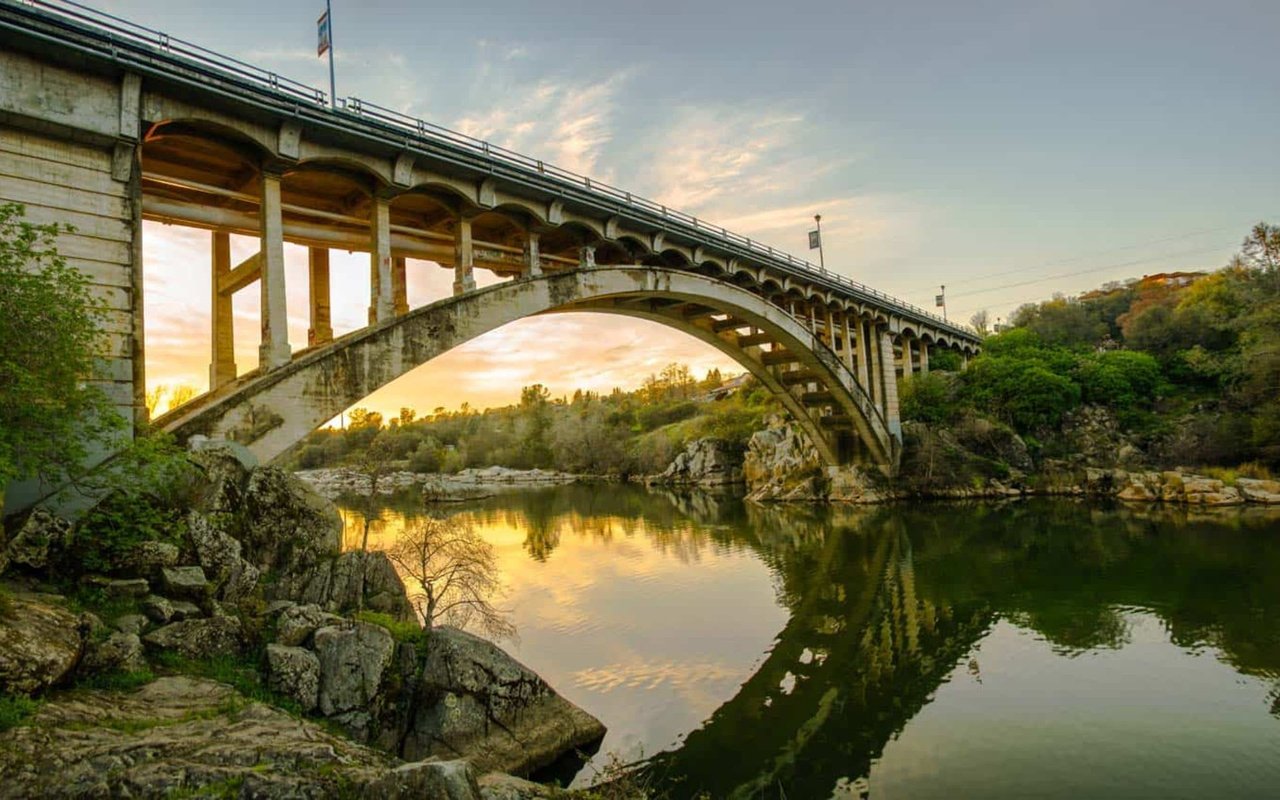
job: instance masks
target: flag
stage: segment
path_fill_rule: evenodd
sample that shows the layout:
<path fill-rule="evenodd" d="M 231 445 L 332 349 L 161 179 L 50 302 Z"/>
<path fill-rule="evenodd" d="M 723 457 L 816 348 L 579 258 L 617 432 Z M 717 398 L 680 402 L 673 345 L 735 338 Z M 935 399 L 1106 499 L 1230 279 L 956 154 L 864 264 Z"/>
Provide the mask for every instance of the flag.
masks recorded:
<path fill-rule="evenodd" d="M 809 242 L 809 249 L 811 250 L 821 248 L 820 231 L 816 230 L 808 232 Z"/>
<path fill-rule="evenodd" d="M 318 45 L 317 56 L 323 55 L 331 46 L 331 40 L 329 12 L 327 11 L 319 17 L 317 24 L 318 38 Z"/>
<path fill-rule="evenodd" d="M 945 307 L 945 297 L 942 293 L 935 296 L 935 307 Z"/>

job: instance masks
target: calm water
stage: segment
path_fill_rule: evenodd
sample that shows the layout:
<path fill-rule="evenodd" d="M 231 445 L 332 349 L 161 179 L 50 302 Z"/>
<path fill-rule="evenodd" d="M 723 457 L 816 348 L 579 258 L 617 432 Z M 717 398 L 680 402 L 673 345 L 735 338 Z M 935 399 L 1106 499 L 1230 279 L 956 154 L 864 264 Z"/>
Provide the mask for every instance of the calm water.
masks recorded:
<path fill-rule="evenodd" d="M 1237 511 L 1211 517 L 1045 501 L 998 505 L 931 505 L 859 510 L 758 508 L 733 499 L 648 493 L 632 487 L 570 487 L 509 494 L 449 510 L 480 529 L 497 550 L 520 640 L 506 648 L 610 728 L 599 755 L 576 778 L 588 783 L 610 751 L 629 761 L 645 759 L 645 778 L 678 799 L 704 791 L 714 798 L 1133 798 L 1280 797 L 1280 514 Z M 408 499 L 385 509 L 371 541 L 388 542 L 416 510 Z M 352 535 L 362 520 L 346 511 Z"/>

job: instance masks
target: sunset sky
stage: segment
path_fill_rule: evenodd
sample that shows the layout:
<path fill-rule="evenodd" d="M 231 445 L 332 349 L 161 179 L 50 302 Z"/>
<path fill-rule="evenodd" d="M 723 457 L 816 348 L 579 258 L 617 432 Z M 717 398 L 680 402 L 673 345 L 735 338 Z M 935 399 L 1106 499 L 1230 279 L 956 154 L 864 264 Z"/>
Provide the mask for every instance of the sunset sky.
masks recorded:
<path fill-rule="evenodd" d="M 813 213 L 822 212 L 828 267 L 924 307 L 946 283 L 951 318 L 965 320 L 980 308 L 1005 317 L 1021 303 L 1146 273 L 1221 266 L 1257 220 L 1280 221 L 1280 166 L 1273 135 L 1280 127 L 1280 75 L 1274 43 L 1280 12 L 1276 2 L 828 2 L 758 3 L 751 0 L 599 2 L 357 3 L 335 0 L 334 19 L 339 96 L 356 96 L 478 136 L 625 188 L 803 256 Z M 568 315 L 519 322 L 450 352 L 362 403 L 383 410 L 508 404 L 525 384 L 541 381 L 555 392 L 632 386 L 670 361 L 687 362 L 696 372 L 733 366 L 709 348 L 659 326 L 598 315 Z M 327 89 L 327 64 L 315 56 L 315 22 L 324 2 L 171 1 L 99 3 L 104 10 Z M 201 231 L 147 224 L 144 233 L 149 384 L 207 386 L 209 338 L 209 235 Z M 364 324 L 368 299 L 368 255 L 334 252 L 334 324 L 339 334 Z M 306 342 L 307 284 L 304 249 L 286 247 L 291 340 L 297 349 Z M 255 367 L 258 333 L 256 288 L 236 295 L 238 367 Z M 448 295 L 452 276 L 432 263 L 409 261 L 409 297 L 414 306 Z M 233 241 L 239 259 L 256 250 L 252 240 Z"/>

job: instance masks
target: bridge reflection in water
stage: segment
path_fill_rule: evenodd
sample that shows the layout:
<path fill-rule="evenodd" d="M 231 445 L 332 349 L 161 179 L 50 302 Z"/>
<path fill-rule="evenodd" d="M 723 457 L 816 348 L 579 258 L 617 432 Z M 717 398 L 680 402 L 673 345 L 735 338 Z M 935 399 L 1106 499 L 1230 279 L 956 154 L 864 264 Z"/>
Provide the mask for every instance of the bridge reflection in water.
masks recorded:
<path fill-rule="evenodd" d="M 1151 679 L 1186 676 L 1184 658 L 1204 661 L 1216 688 L 1228 694 L 1236 683 L 1249 683 L 1248 720 L 1227 718 L 1225 726 L 1252 740 L 1232 753 L 1245 761 L 1280 740 L 1280 694 L 1280 518 L 1271 515 L 1188 518 L 1185 513 L 1098 509 L 1064 501 L 990 506 L 810 510 L 755 507 L 730 498 L 566 487 L 492 499 L 460 513 L 485 530 L 521 530 L 526 557 L 549 564 L 583 541 L 614 547 L 639 540 L 679 562 L 714 560 L 714 552 L 747 549 L 767 567 L 788 619 L 753 672 L 696 730 L 639 766 L 643 778 L 675 797 L 854 797 L 885 788 L 871 783 L 888 747 L 925 723 L 923 713 L 948 682 L 973 684 L 982 678 L 975 655 L 999 652 L 1011 635 L 1035 642 L 1039 657 L 1070 665 L 1072 680 L 1084 675 L 1105 689 L 1092 705 L 1102 707 L 1110 693 L 1127 691 L 1133 675 L 1105 673 L 1115 664 L 1059 657 L 1153 652 L 1180 665 L 1154 662 Z M 1216 718 L 1168 735 L 1177 745 L 1135 741 L 1146 761 L 1105 779 L 1132 789 L 1157 768 L 1167 781 L 1190 769 L 1219 790 L 1232 787 L 1247 796 L 1252 781 L 1280 778 L 1280 764 L 1237 771 L 1223 751 L 1232 733 Z M 1032 741 L 1013 741 L 1022 734 L 971 730 L 974 718 L 945 716 L 949 748 L 964 750 L 959 740 L 977 736 L 1013 743 L 1023 759 L 989 780 L 1031 786 L 1056 759 L 1089 758 L 1116 745 L 1117 730 L 1151 730 L 1140 709 L 1116 728 L 1101 725 L 1096 743 L 1077 742 L 1070 754 L 1055 750 L 1066 726 L 1051 717 L 1032 725 Z M 1191 682 L 1183 705 L 1178 684 L 1162 688 L 1175 699 L 1161 713 L 1186 716 L 1205 703 L 1222 703 Z M 1044 693 L 1070 716 L 1080 688 L 1046 682 Z M 995 675 L 980 702 L 1013 703 Z M 1190 740 L 1208 764 L 1188 764 L 1176 751 Z M 1022 719 L 1035 711 L 993 712 L 983 719 Z M 1239 674 L 1196 655 L 1206 649 Z M 1124 697 L 1137 708 L 1151 698 Z"/>

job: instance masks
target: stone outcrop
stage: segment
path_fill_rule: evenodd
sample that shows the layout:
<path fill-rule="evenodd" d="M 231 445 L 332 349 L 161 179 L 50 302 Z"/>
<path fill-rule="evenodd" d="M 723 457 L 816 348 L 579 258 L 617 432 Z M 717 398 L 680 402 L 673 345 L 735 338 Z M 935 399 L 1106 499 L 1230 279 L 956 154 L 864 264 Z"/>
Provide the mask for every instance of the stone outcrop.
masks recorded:
<path fill-rule="evenodd" d="M 525 470 L 496 466 L 484 468 L 469 468 L 453 474 L 419 473 L 404 471 L 390 471 L 378 476 L 378 494 L 389 495 L 421 485 L 424 494 L 433 496 L 432 502 L 448 502 L 492 496 L 495 490 L 533 486 L 556 485 L 572 483 L 581 479 L 578 475 L 551 470 L 533 469 Z M 371 481 L 369 476 L 354 469 L 340 467 L 298 471 L 295 475 L 325 497 L 332 499 L 351 494 L 366 496 L 370 493 Z"/>
<path fill-rule="evenodd" d="M 78 673 L 86 675 L 92 675 L 117 671 L 130 672 L 144 670 L 147 665 L 141 640 L 136 632 L 116 632 L 109 635 L 105 640 L 89 645 L 78 667 Z"/>
<path fill-rule="evenodd" d="M 268 684 L 271 689 L 296 701 L 304 713 L 314 710 L 318 703 L 321 670 L 319 660 L 315 654 L 304 648 L 270 644 L 266 651 L 266 659 Z"/>
<path fill-rule="evenodd" d="M 761 502 L 776 501 L 804 501 L 825 499 L 824 469 L 816 449 L 795 425 L 785 423 L 779 418 L 772 418 L 767 428 L 754 434 L 749 441 L 743 464 L 743 474 L 748 490 L 747 499 Z"/>
<path fill-rule="evenodd" d="M 741 450 L 722 440 L 708 437 L 689 442 L 683 451 L 676 456 L 664 472 L 646 479 L 646 483 L 666 485 L 680 485 L 706 487 L 713 487 L 737 485 L 743 482 L 743 460 Z"/>
<path fill-rule="evenodd" d="M 405 621 L 417 618 L 407 598 L 403 584 L 389 558 L 382 551 L 367 552 L 350 551 L 317 563 L 312 569 L 283 576 L 271 592 L 272 596 L 289 598 L 301 603 L 312 604 L 330 612 L 345 613 L 361 608 L 386 613 L 399 620 Z"/>
<path fill-rule="evenodd" d="M 56 685 L 68 677 L 79 661 L 84 650 L 88 622 L 58 603 L 55 598 L 15 591 L 11 596 L 9 612 L 0 617 L 0 694 L 32 694 Z"/>
<path fill-rule="evenodd" d="M 455 629 L 444 627 L 433 630 L 428 644 L 426 662 L 417 689 L 417 710 L 405 740 L 403 758 L 416 760 L 432 756 L 443 758 L 465 757 L 481 770 L 524 774 L 548 764 L 571 748 L 584 748 L 599 741 L 606 731 L 600 722 L 560 696 L 538 676 L 487 641 Z"/>
<path fill-rule="evenodd" d="M 1237 478 L 1236 485 L 1246 501 L 1271 505 L 1280 505 L 1280 481 L 1242 478 Z"/>
<path fill-rule="evenodd" d="M 55 551 L 67 541 L 72 528 L 71 523 L 53 515 L 46 510 L 37 508 L 29 514 L 6 544 L 0 532 L 0 574 L 11 566 L 18 566 L 33 570 L 41 570 L 47 568 L 51 551 Z"/>
<path fill-rule="evenodd" d="M 144 644 L 154 649 L 173 650 L 187 658 L 195 660 L 205 660 L 218 656 L 231 656 L 240 652 L 244 645 L 242 626 L 239 618 L 227 616 L 217 616 L 209 618 L 189 619 L 170 623 L 147 634 L 143 639 Z"/>
<path fill-rule="evenodd" d="M 318 660 L 320 677 L 317 704 L 320 712 L 327 716 L 363 709 L 371 704 L 380 691 L 384 672 L 390 666 L 395 644 L 389 633 L 382 627 L 362 622 L 357 622 L 351 625 L 327 627 L 316 630 L 313 639 L 313 647 Z"/>

